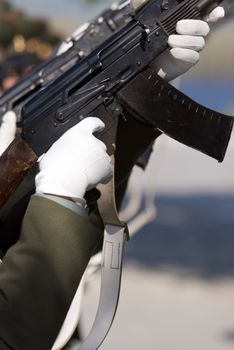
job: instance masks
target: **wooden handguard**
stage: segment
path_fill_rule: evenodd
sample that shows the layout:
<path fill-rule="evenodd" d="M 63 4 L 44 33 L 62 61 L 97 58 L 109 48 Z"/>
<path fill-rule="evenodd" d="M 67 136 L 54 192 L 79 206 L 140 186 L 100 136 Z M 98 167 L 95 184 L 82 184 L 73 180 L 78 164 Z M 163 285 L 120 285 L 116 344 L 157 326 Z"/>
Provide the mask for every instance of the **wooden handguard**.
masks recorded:
<path fill-rule="evenodd" d="M 18 186 L 32 166 L 37 161 L 38 157 L 26 142 L 18 135 L 13 142 L 9 146 L 5 151 L 0 158 L 0 208 L 4 205 L 12 193 Z"/>

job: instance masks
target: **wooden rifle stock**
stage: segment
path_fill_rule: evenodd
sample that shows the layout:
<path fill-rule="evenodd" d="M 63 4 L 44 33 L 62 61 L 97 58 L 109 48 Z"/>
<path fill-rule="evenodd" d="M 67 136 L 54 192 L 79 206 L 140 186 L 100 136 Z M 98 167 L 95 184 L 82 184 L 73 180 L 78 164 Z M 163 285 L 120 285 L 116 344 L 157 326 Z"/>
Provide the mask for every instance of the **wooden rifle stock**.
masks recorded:
<path fill-rule="evenodd" d="M 4 205 L 10 196 L 20 184 L 24 177 L 36 161 L 37 161 L 38 157 L 26 142 L 18 135 L 5 151 L 0 158 L 0 208 Z"/>

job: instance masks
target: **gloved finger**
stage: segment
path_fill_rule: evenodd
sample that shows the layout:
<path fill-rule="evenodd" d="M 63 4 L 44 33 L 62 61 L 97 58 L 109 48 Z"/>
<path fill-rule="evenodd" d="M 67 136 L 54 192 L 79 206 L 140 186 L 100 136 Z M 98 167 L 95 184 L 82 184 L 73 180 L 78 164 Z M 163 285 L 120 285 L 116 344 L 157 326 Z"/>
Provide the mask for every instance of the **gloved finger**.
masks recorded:
<path fill-rule="evenodd" d="M 98 118 L 94 117 L 89 117 L 84 119 L 73 128 L 77 128 L 76 127 L 80 129 L 80 130 L 82 129 L 86 131 L 90 134 L 93 134 L 94 132 L 101 131 L 105 128 L 105 124 Z"/>
<path fill-rule="evenodd" d="M 105 143 L 100 140 L 96 138 L 95 137 L 95 142 L 97 146 L 98 144 L 100 148 L 106 152 L 107 151 L 107 147 L 106 147 Z"/>
<path fill-rule="evenodd" d="M 170 50 L 170 54 L 174 57 L 173 58 L 180 61 L 184 63 L 188 62 L 190 66 L 193 65 L 194 65 L 198 62 L 200 57 L 199 53 L 193 50 L 180 48 L 173 48 Z"/>
<path fill-rule="evenodd" d="M 105 176 L 101 181 L 102 184 L 106 184 L 112 179 L 114 172 L 113 167 L 110 163 L 109 168 L 109 170 L 107 176 L 106 174 L 106 178 Z"/>
<path fill-rule="evenodd" d="M 94 117 L 89 117 L 84 119 L 69 130 L 62 136 L 65 139 L 69 139 L 71 140 L 73 136 L 81 131 L 85 132 L 85 137 L 92 137 L 92 142 L 95 148 L 98 145 L 100 148 L 106 152 L 107 148 L 105 144 L 94 136 L 93 133 L 98 132 L 96 131 L 101 131 L 105 128 L 105 124 L 98 118 Z"/>
<path fill-rule="evenodd" d="M 205 41 L 203 37 L 201 36 L 180 35 L 179 35 L 170 35 L 168 39 L 168 43 L 170 47 L 175 48 L 182 48 L 189 49 L 197 51 L 201 51 L 204 47 L 205 45 Z"/>
<path fill-rule="evenodd" d="M 15 126 L 16 124 L 16 116 L 15 112 L 11 111 L 9 111 L 5 113 L 2 119 L 4 124 Z"/>
<path fill-rule="evenodd" d="M 105 125 L 99 118 L 93 117 L 88 117 L 80 122 L 79 125 L 84 130 L 88 132 L 89 134 L 93 134 L 98 131 L 102 131 L 105 127 Z M 98 144 L 100 148 L 106 152 L 107 148 L 105 144 L 94 136 L 96 138 L 94 139 L 97 146 Z"/>
<path fill-rule="evenodd" d="M 200 57 L 199 53 L 193 50 L 187 49 L 176 48 L 172 48 L 172 49 L 164 52 L 155 60 L 152 62 L 151 66 L 157 73 L 161 77 L 168 81 L 172 80 L 188 71 L 190 68 L 198 62 Z"/>
<path fill-rule="evenodd" d="M 10 143 L 12 142 L 15 137 L 16 129 L 16 115 L 13 111 L 9 111 L 3 116 L 2 123 L 0 130 L 0 141 L 3 137 L 4 139 L 4 140 L 9 142 Z"/>
<path fill-rule="evenodd" d="M 85 174 L 91 173 L 93 174 L 92 183 L 91 181 L 88 187 L 88 190 L 94 187 L 96 183 L 100 182 L 101 183 L 106 183 L 110 181 L 113 176 L 113 166 L 112 166 L 110 157 L 105 153 L 100 156 L 102 157 L 98 157 L 95 162 L 92 162 L 85 170 Z M 101 178 L 101 182 L 100 180 L 98 181 L 99 178 Z"/>
<path fill-rule="evenodd" d="M 176 29 L 177 33 L 183 35 L 188 35 L 207 36 L 210 30 L 209 26 L 205 21 L 199 20 L 186 19 L 177 22 Z"/>
<path fill-rule="evenodd" d="M 224 18 L 225 14 L 225 12 L 224 8 L 219 6 L 220 7 L 216 7 L 206 18 L 206 21 L 209 22 L 216 22 L 221 19 Z"/>

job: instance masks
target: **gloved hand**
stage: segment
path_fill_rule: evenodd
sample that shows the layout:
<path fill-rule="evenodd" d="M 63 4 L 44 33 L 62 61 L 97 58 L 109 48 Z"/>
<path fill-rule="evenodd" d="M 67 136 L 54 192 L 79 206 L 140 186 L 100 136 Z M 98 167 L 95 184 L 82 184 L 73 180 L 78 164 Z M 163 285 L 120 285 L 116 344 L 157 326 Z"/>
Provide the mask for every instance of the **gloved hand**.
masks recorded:
<path fill-rule="evenodd" d="M 152 63 L 152 68 L 162 77 L 169 81 L 170 81 L 183 74 L 199 61 L 200 56 L 198 52 L 204 48 L 205 44 L 204 38 L 209 32 L 209 26 L 205 21 L 193 20 L 182 20 L 177 23 L 177 27 L 176 29 L 178 34 L 169 36 L 168 42 L 171 49 L 165 52 Z M 14 136 L 16 129 L 16 116 L 10 113 L 14 112 L 8 112 L 11 114 L 6 113 L 5 121 L 0 128 L 0 153 L 1 155 L 14 138 Z M 224 17 L 225 13 L 223 7 L 216 7 L 205 20 L 208 22 L 215 22 Z M 78 28 L 73 34 L 77 38 L 82 35 L 83 31 L 87 28 L 88 23 L 86 23 Z M 59 49 L 58 54 L 66 51 L 72 44 L 63 43 Z M 144 0 L 139 0 L 142 2 L 147 2 Z"/>
<path fill-rule="evenodd" d="M 13 140 L 15 138 L 16 128 L 16 116 L 14 112 L 13 111 L 9 111 L 3 116 L 3 120 L 0 129 L 0 155 L 1 155 Z"/>
<path fill-rule="evenodd" d="M 205 46 L 205 38 L 210 30 L 209 25 L 205 22 L 215 22 L 224 17 L 225 13 L 223 7 L 216 7 L 203 21 L 199 20 L 193 20 L 187 19 L 177 22 L 177 28 L 176 26 L 177 35 L 173 35 L 169 36 L 168 43 L 171 49 L 165 52 L 152 62 L 151 66 L 160 76 L 168 81 L 170 81 L 178 77 L 186 72 L 196 64 L 199 60 L 200 56 L 198 52 L 202 50 Z M 87 23 L 78 27 L 72 35 L 78 39 L 87 28 L 89 24 Z M 72 46 L 72 42 L 63 42 L 59 48 L 57 54 L 61 54 L 67 50 Z M 148 0 L 131 0 L 132 2 L 133 8 L 138 9 L 142 7 Z"/>
<path fill-rule="evenodd" d="M 205 46 L 205 38 L 210 30 L 209 26 L 207 22 L 216 22 L 217 21 L 224 17 L 225 13 L 223 7 L 216 7 L 209 15 L 206 19 L 206 21 L 187 19 L 177 22 L 176 30 L 178 34 L 169 36 L 168 43 L 171 49 L 165 52 L 152 62 L 151 66 L 160 76 L 168 81 L 170 81 L 185 73 L 198 62 L 200 57 L 199 53 Z"/>
<path fill-rule="evenodd" d="M 113 172 L 109 157 L 106 152 L 106 148 L 105 144 L 96 138 L 93 134 L 96 131 L 102 130 L 104 126 L 103 122 L 97 118 L 88 117 L 69 130 L 57 141 L 53 145 L 41 159 L 39 163 L 40 171 L 36 178 L 36 193 L 44 193 L 57 195 L 70 198 L 76 201 L 83 198 L 86 191 L 93 188 L 100 183 L 106 183 L 111 179 Z"/>

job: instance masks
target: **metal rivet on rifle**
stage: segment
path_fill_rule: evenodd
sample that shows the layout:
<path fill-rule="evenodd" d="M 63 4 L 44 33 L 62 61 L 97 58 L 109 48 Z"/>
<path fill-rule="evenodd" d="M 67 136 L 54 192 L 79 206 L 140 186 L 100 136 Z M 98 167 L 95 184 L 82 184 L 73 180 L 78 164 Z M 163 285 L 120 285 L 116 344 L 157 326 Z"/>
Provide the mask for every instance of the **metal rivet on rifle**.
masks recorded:
<path fill-rule="evenodd" d="M 147 43 L 150 43 L 151 42 L 150 38 L 147 38 Z"/>
<path fill-rule="evenodd" d="M 56 122 L 53 124 L 55 128 L 56 126 L 57 128 L 58 124 Z"/>
<path fill-rule="evenodd" d="M 161 5 L 161 9 L 164 10 L 168 10 L 169 8 L 168 0 L 163 0 Z"/>
<path fill-rule="evenodd" d="M 108 106 L 108 105 L 112 103 L 114 99 L 113 97 L 105 97 L 104 100 L 104 105 Z"/>
<path fill-rule="evenodd" d="M 83 51 L 79 51 L 78 54 L 81 58 L 82 57 L 84 56 L 84 52 Z"/>
<path fill-rule="evenodd" d="M 137 62 L 137 66 L 140 66 L 141 65 L 141 61 L 139 59 Z"/>
<path fill-rule="evenodd" d="M 63 118 L 63 113 L 62 112 L 58 112 L 57 118 L 55 118 L 61 122 L 62 120 L 63 122 L 64 116 Z"/>
<path fill-rule="evenodd" d="M 159 32 L 158 31 L 154 33 L 156 34 L 154 35 L 159 36 Z"/>

